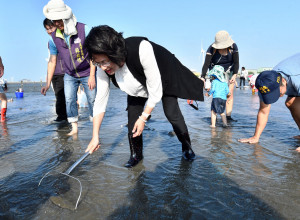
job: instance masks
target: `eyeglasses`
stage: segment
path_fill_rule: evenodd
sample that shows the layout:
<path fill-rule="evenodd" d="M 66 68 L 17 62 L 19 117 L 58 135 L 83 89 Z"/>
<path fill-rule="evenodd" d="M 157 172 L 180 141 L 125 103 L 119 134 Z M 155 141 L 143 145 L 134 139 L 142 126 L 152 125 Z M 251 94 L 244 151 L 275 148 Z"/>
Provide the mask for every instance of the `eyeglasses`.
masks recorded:
<path fill-rule="evenodd" d="M 111 61 L 104 61 L 100 63 L 98 63 L 94 61 L 92 61 L 92 64 L 97 67 L 102 67 L 100 66 L 104 67 L 108 67 L 111 63 Z"/>

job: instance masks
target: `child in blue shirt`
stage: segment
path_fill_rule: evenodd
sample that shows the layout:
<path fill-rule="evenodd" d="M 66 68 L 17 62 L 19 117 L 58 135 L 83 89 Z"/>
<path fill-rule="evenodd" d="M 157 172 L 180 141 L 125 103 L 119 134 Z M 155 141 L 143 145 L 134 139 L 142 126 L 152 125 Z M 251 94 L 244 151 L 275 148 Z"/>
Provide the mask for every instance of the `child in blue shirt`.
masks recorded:
<path fill-rule="evenodd" d="M 214 128 L 216 124 L 216 120 L 217 114 L 220 114 L 222 119 L 223 125 L 223 127 L 227 127 L 227 121 L 226 116 L 224 113 L 226 105 L 226 101 L 229 96 L 230 98 L 229 88 L 224 76 L 224 70 L 223 66 L 215 65 L 213 69 L 210 71 L 208 75 L 213 77 L 213 82 L 212 80 L 211 88 L 209 92 L 205 94 L 206 96 L 213 95 L 213 99 L 211 105 L 211 123 L 210 127 Z"/>

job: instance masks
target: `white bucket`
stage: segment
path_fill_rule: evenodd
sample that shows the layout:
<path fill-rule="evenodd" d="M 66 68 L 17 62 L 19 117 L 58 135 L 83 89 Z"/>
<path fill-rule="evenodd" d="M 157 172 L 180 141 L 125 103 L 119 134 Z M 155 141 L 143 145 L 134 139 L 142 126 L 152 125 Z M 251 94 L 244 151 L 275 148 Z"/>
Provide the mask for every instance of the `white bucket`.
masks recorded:
<path fill-rule="evenodd" d="M 205 89 L 210 89 L 211 88 L 211 84 L 210 79 L 206 79 L 205 84 Z"/>

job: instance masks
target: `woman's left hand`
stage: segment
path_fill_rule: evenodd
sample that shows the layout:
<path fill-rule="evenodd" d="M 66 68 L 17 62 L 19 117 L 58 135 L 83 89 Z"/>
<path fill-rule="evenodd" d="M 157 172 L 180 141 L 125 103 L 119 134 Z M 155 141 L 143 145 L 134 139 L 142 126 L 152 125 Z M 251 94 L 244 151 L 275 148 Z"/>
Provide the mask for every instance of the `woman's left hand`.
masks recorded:
<path fill-rule="evenodd" d="M 234 74 L 230 80 L 229 83 L 230 81 L 230 85 L 231 84 L 235 83 L 236 79 L 236 74 Z"/>
<path fill-rule="evenodd" d="M 145 123 L 146 122 L 144 122 L 140 119 L 138 118 L 136 122 L 132 131 L 133 133 L 133 138 L 141 135 L 144 129 Z"/>
<path fill-rule="evenodd" d="M 95 76 L 89 76 L 88 83 L 89 89 L 92 90 L 96 87 L 96 85 Z"/>

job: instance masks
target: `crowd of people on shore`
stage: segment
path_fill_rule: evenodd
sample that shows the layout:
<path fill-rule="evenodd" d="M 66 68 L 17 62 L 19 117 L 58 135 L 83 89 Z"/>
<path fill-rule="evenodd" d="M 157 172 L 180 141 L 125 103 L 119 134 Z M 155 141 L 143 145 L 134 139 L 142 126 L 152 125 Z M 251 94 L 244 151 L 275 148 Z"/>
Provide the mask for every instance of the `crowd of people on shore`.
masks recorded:
<path fill-rule="evenodd" d="M 91 140 L 87 147 L 86 152 L 92 153 L 100 147 L 100 130 L 105 114 L 110 92 L 110 82 L 127 94 L 128 132 L 130 155 L 129 159 L 125 166 L 129 168 L 138 164 L 143 158 L 143 132 L 145 125 L 150 118 L 153 110 L 158 102 L 162 101 L 164 114 L 170 122 L 177 137 L 182 146 L 182 157 L 188 161 L 194 160 L 195 156 L 187 126 L 178 104 L 178 98 L 191 100 L 204 101 L 204 94 L 213 96 L 211 107 L 211 128 L 215 128 L 217 113 L 221 116 L 224 128 L 228 126 L 228 121 L 236 122 L 232 115 L 237 74 L 239 69 L 239 54 L 238 47 L 226 30 L 217 32 L 214 42 L 208 47 L 200 79 L 196 76 L 175 57 L 172 53 L 162 46 L 143 37 L 134 37 L 124 38 L 122 33 L 106 25 L 100 25 L 91 29 L 85 24 L 78 22 L 71 9 L 61 0 L 50 0 L 44 8 L 43 12 L 46 18 L 43 24 L 49 36 L 48 48 L 50 52 L 47 71 L 46 86 L 42 87 L 41 92 L 45 96 L 52 82 L 56 98 L 56 122 L 68 121 L 72 125 L 72 129 L 68 135 L 78 134 L 78 115 L 77 92 L 80 85 L 82 85 L 86 94 L 90 118 L 93 122 L 93 132 Z M 252 137 L 238 140 L 245 143 L 257 143 L 267 123 L 271 105 L 284 95 L 288 96 L 285 103 L 300 130 L 300 53 L 284 60 L 271 70 L 260 73 L 256 79 L 255 86 L 258 90 L 260 102 L 255 132 Z M 4 88 L 0 86 L 1 114 L 1 121 L 5 119 L 7 105 Z M 248 73 L 246 69 L 242 67 L 240 79 L 240 87 L 245 85 Z M 212 80 L 210 89 L 204 88 L 204 84 L 207 79 Z M 0 58 L 0 78 L 4 72 L 4 68 Z M 293 138 L 300 139 L 300 135 Z M 300 151 L 300 147 L 296 150 Z"/>

